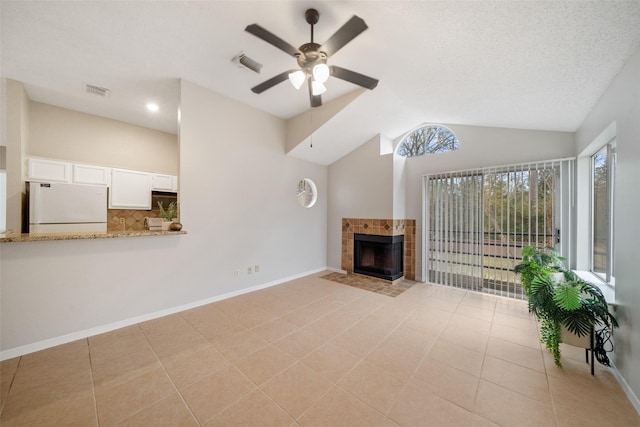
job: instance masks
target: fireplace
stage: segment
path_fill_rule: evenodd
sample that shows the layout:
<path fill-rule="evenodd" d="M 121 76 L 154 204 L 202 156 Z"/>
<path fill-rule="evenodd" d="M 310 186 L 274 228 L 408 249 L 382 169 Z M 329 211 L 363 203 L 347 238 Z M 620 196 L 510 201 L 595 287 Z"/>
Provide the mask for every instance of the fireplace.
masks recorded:
<path fill-rule="evenodd" d="M 386 236 L 354 233 L 354 239 L 353 272 L 379 278 L 386 280 L 393 281 L 403 276 L 403 259 L 404 235 Z"/>

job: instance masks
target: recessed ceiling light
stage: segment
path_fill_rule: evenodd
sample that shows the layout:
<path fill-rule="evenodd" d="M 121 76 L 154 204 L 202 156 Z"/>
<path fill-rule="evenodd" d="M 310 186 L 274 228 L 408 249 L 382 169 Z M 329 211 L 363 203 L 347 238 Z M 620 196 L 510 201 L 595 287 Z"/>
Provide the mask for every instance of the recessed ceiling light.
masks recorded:
<path fill-rule="evenodd" d="M 146 106 L 147 110 L 151 111 L 152 112 L 156 112 L 159 110 L 159 106 L 157 104 L 153 103 L 147 103 Z"/>

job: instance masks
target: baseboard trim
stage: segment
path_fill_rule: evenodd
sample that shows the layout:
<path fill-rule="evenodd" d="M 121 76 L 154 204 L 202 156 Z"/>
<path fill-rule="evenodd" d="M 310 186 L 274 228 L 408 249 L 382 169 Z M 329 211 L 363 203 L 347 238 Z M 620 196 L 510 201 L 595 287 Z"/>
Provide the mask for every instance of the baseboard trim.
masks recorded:
<path fill-rule="evenodd" d="M 611 363 L 611 370 L 614 376 L 622 388 L 628 398 L 630 402 L 634 407 L 638 414 L 640 415 L 640 400 L 628 384 L 624 378 L 620 373 L 614 363 Z"/>
<path fill-rule="evenodd" d="M 349 273 L 345 270 L 340 269 L 331 267 L 327 267 L 326 270 L 327 270 L 338 273 L 347 275 Z"/>
<path fill-rule="evenodd" d="M 255 291 L 282 284 L 297 279 L 324 271 L 328 270 L 327 266 L 318 269 L 294 275 L 240 290 L 219 295 L 163 310 L 158 311 L 92 328 L 44 340 L 10 349 L 4 350 L 0 352 L 0 361 L 9 359 L 53 347 L 118 329 L 180 312 Z"/>

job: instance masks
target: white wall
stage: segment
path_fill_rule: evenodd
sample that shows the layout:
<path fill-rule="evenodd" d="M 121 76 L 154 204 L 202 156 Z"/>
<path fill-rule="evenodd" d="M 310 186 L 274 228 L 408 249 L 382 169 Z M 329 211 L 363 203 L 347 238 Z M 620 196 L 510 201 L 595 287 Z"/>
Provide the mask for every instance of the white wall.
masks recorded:
<path fill-rule="evenodd" d="M 29 148 L 28 155 L 91 164 L 175 175 L 178 175 L 178 157 L 177 136 L 172 134 L 54 106 L 37 102 L 29 101 Z"/>
<path fill-rule="evenodd" d="M 637 216 L 640 211 L 640 193 L 637 186 L 640 181 L 640 78 L 640 49 L 631 58 L 604 94 L 576 133 L 576 152 L 583 153 L 602 132 L 615 122 L 617 157 L 614 212 L 615 234 L 615 265 L 616 301 L 619 306 L 615 313 L 621 325 L 615 334 L 615 351 L 613 356 L 616 367 L 636 397 L 636 406 L 640 395 L 640 283 L 638 271 L 638 241 L 640 237 L 640 223 Z M 589 163 L 585 162 L 585 169 Z"/>
<path fill-rule="evenodd" d="M 6 145 L 6 165 L 15 165 L 11 167 L 7 166 L 6 187 L 6 229 L 18 233 L 21 229 L 21 214 L 25 190 L 24 181 L 24 166 L 22 160 L 28 148 L 28 125 L 29 121 L 28 112 L 28 99 L 22 83 L 11 79 L 2 79 L 2 85 L 3 97 L 1 101 L 3 110 L 2 119 L 2 145 Z M 10 98 L 14 102 L 8 102 Z"/>
<path fill-rule="evenodd" d="M 220 281 L 220 291 L 229 292 L 241 286 L 252 285 L 317 269 L 326 266 L 327 184 L 327 167 L 285 156 L 285 126 L 282 120 L 184 81 L 181 98 L 180 153 L 182 223 L 198 243 L 189 252 L 184 261 L 188 265 L 187 270 L 196 277 Z M 318 200 L 312 208 L 303 208 L 297 202 L 296 191 L 299 180 L 304 177 L 311 178 L 317 184 Z M 246 268 L 260 263 L 260 273 L 246 277 Z M 243 276 L 239 282 L 232 280 L 234 268 L 240 268 Z"/>
<path fill-rule="evenodd" d="M 4 358 L 104 329 L 125 324 L 129 321 L 232 292 L 278 281 L 323 268 L 326 264 L 327 184 L 327 168 L 287 157 L 284 153 L 284 121 L 183 81 L 181 102 L 182 116 L 180 143 L 182 222 L 189 234 L 177 236 L 19 243 L 1 244 L 0 277 L 1 351 Z M 317 183 L 320 196 L 315 208 L 307 209 L 298 206 L 295 191 L 299 178 L 307 176 Z M 260 263 L 260 272 L 247 276 L 246 268 Z M 241 277 L 233 278 L 234 268 L 241 268 Z"/>
<path fill-rule="evenodd" d="M 327 258 L 329 266 L 336 269 L 341 269 L 341 231 L 342 218 L 371 218 L 388 219 L 393 218 L 393 154 L 380 155 L 380 136 L 376 136 L 339 160 L 329 165 L 328 208 L 328 223 Z"/>
<path fill-rule="evenodd" d="M 393 189 L 393 219 L 403 219 L 407 218 L 406 213 L 406 208 L 407 204 L 405 188 L 407 186 L 406 160 L 405 158 L 396 154 L 393 154 L 393 178 L 394 182 Z"/>

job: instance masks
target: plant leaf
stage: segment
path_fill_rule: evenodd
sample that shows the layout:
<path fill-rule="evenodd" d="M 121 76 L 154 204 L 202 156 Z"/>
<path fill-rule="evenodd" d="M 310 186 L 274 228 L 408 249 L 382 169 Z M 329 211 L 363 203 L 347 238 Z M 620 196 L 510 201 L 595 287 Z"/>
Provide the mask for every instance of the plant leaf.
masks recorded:
<path fill-rule="evenodd" d="M 593 327 L 593 320 L 590 315 L 579 310 L 580 311 L 569 312 L 565 312 L 564 315 L 560 316 L 561 323 L 567 328 L 567 330 L 581 337 L 590 334 Z"/>
<path fill-rule="evenodd" d="M 579 288 L 575 287 L 570 283 L 563 283 L 558 285 L 555 291 L 553 298 L 555 303 L 561 308 L 569 311 L 577 309 L 581 306 L 581 297 Z"/>

